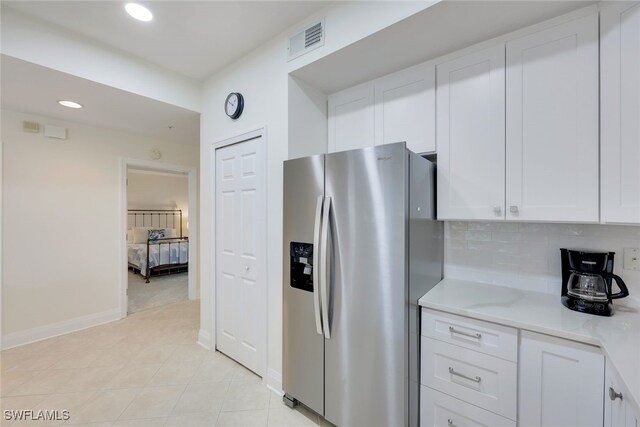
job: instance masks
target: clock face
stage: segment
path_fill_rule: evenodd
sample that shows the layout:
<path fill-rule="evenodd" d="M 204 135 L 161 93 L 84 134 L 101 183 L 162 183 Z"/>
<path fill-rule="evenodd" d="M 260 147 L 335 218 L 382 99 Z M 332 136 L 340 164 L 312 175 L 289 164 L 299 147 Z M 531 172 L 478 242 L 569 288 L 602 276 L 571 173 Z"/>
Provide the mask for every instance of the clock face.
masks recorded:
<path fill-rule="evenodd" d="M 230 93 L 227 97 L 225 103 L 225 112 L 229 117 L 233 119 L 237 119 L 242 113 L 243 107 L 243 98 L 241 94 L 237 93 Z"/>

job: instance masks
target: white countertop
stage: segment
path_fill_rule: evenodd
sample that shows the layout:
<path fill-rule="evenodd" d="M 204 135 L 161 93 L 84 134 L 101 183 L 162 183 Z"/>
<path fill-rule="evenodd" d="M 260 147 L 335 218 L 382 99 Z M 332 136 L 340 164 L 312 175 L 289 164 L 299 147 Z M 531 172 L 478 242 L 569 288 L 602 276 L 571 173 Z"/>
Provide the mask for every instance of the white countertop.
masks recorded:
<path fill-rule="evenodd" d="M 614 300 L 615 314 L 611 317 L 596 316 L 573 311 L 561 305 L 560 296 L 474 282 L 451 279 L 444 279 L 418 301 L 424 307 L 505 325 L 598 346 L 602 348 L 606 356 L 620 375 L 636 406 L 640 406 L 640 309 L 623 305 L 621 300 Z"/>

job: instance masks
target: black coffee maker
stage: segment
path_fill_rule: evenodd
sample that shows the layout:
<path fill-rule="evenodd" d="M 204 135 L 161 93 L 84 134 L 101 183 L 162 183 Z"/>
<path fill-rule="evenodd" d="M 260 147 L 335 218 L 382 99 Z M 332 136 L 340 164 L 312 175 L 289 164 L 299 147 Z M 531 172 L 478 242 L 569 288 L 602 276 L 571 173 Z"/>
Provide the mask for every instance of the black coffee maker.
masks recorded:
<path fill-rule="evenodd" d="M 604 316 L 612 316 L 614 312 L 613 299 L 624 298 L 630 294 L 623 280 L 618 276 L 613 274 L 614 252 L 588 252 L 576 250 L 560 249 L 561 253 L 562 275 L 562 292 L 561 296 L 562 304 L 571 309 L 580 312 Z M 614 280 L 620 292 L 614 294 L 611 287 Z"/>

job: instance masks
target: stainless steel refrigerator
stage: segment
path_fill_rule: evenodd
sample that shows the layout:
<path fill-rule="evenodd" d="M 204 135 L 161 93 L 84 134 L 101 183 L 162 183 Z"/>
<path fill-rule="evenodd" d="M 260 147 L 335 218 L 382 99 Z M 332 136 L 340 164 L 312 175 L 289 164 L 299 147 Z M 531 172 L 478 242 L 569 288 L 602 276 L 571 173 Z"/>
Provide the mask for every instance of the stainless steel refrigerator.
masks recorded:
<path fill-rule="evenodd" d="M 404 143 L 393 144 L 291 160 L 284 162 L 283 386 L 285 404 L 294 405 L 299 401 L 337 426 L 417 426 L 419 418 L 419 308 L 416 301 L 442 278 L 443 225 L 435 220 L 435 176 L 433 164 L 406 149 Z"/>

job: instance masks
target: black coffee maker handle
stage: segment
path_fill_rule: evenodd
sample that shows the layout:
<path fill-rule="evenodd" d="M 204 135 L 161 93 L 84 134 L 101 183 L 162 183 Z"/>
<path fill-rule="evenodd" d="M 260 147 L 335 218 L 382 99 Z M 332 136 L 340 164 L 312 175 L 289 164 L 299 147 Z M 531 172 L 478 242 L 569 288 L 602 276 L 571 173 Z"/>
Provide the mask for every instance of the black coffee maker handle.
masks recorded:
<path fill-rule="evenodd" d="M 615 294 L 611 294 L 610 296 L 611 299 L 617 299 L 627 297 L 629 294 L 628 289 L 622 278 L 614 274 L 609 274 L 607 277 L 611 279 L 614 279 L 616 283 L 620 290 L 621 291 Z M 609 291 L 611 293 L 612 291 L 612 285 Z"/>

